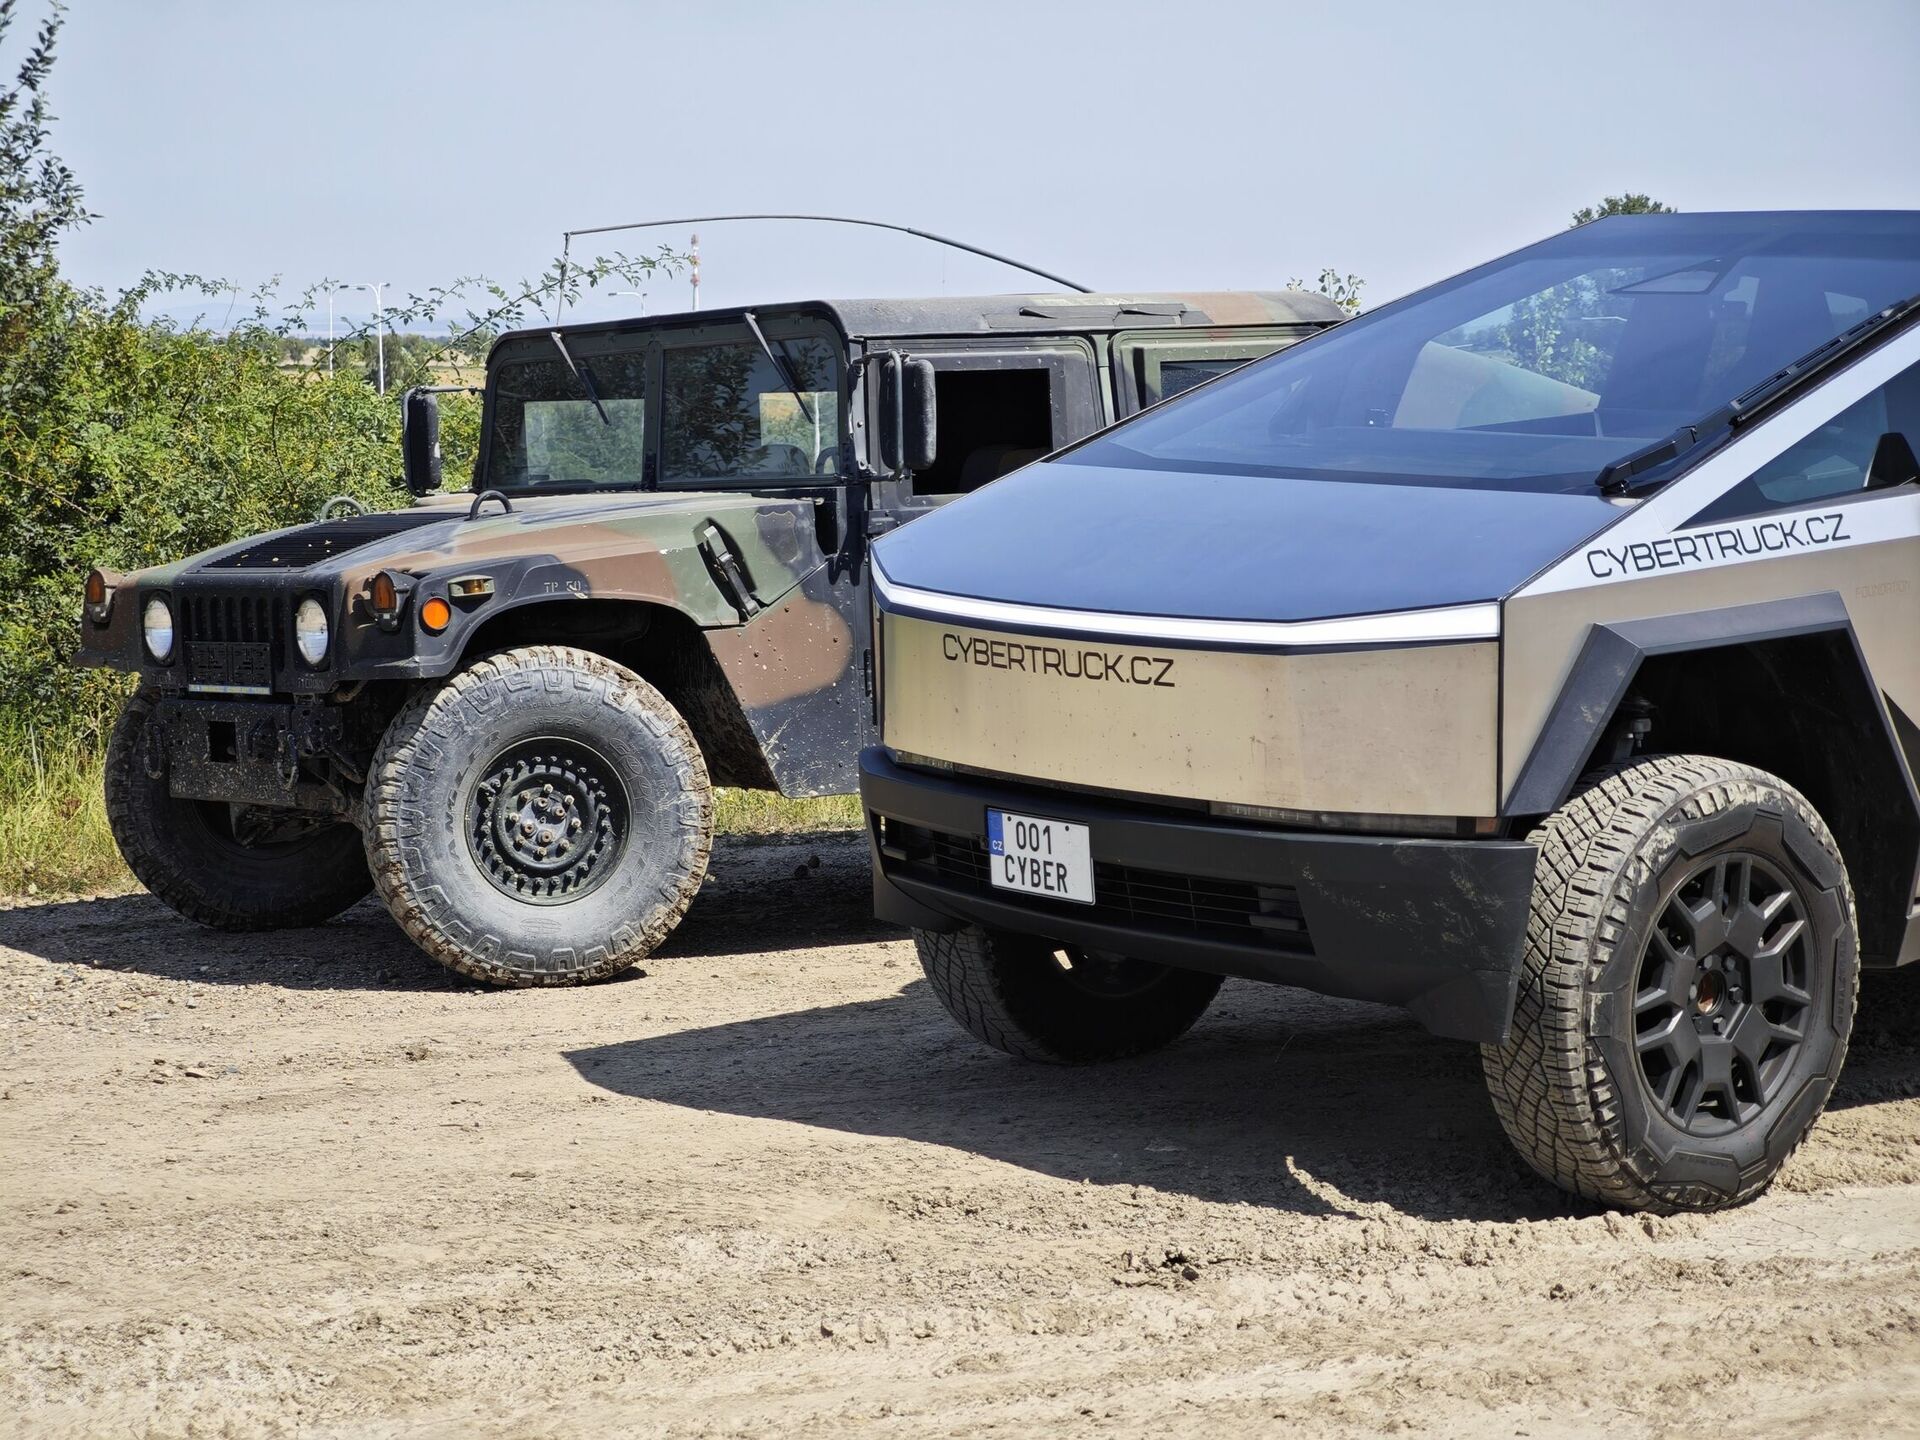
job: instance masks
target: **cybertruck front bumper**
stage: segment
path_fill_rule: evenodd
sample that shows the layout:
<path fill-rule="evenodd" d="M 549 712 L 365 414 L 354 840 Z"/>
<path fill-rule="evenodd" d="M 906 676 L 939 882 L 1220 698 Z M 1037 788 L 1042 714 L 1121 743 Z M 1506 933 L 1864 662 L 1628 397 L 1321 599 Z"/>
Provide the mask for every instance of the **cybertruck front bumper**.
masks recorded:
<path fill-rule="evenodd" d="M 860 766 L 878 917 L 904 926 L 945 931 L 974 923 L 1179 966 L 1405 1007 L 1434 1034 L 1472 1041 L 1503 1042 L 1510 1024 L 1533 882 L 1536 847 L 1524 841 L 1411 839 L 1274 831 L 1063 790 L 903 768 L 880 746 L 863 751 Z M 1094 905 L 1041 899 L 993 888 L 987 876 L 986 811 L 993 807 L 1088 825 L 1096 875 Z"/>

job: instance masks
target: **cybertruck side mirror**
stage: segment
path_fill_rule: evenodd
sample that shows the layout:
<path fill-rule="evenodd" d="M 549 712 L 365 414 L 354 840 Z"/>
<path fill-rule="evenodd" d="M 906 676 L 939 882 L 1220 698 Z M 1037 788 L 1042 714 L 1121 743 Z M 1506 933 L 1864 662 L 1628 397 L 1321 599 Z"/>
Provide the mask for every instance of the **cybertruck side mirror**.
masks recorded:
<path fill-rule="evenodd" d="M 932 465 L 937 452 L 937 429 L 934 368 L 929 360 L 909 358 L 894 351 L 882 357 L 879 414 L 880 457 L 882 464 L 896 475 L 906 470 L 921 471 Z"/>
<path fill-rule="evenodd" d="M 443 481 L 438 397 L 420 388 L 406 391 L 402 403 L 403 432 L 402 437 L 403 466 L 406 488 L 416 496 L 424 496 L 440 489 Z"/>

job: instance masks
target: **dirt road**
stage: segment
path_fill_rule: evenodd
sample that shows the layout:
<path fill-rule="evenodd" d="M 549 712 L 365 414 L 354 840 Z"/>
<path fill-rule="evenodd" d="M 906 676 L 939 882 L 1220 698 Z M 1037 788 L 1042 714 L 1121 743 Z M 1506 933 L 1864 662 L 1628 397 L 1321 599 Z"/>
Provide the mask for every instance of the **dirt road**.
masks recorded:
<path fill-rule="evenodd" d="M 1092 1072 L 1026 1067 L 979 1049 L 937 1010 L 906 941 L 867 919 L 863 855 L 844 836 L 727 848 L 684 930 L 643 975 L 582 992 L 476 992 L 441 974 L 370 904 L 323 928 L 263 937 L 212 936 L 138 895 L 1 912 L 0 1428 L 17 1434 L 978 1434 L 1429 1433 L 1443 1435 L 1887 1434 L 1920 1424 L 1920 975 L 1870 976 L 1853 1060 L 1833 1110 L 1771 1197 L 1728 1217 L 1661 1220 L 1581 1213 L 1520 1171 L 1492 1120 L 1470 1048 L 1433 1040 L 1396 1012 L 1234 984 L 1191 1037 L 1163 1055 Z"/>

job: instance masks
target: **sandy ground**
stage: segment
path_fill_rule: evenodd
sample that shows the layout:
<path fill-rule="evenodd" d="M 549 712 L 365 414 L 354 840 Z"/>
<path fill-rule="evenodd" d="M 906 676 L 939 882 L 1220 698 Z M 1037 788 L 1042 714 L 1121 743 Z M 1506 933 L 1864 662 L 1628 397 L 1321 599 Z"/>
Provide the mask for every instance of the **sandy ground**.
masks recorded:
<path fill-rule="evenodd" d="M 1853 1061 L 1831 1112 L 1772 1195 L 1736 1214 L 1662 1221 L 1582 1212 L 1520 1171 L 1491 1118 L 1472 1049 L 1431 1039 L 1396 1012 L 1234 984 L 1189 1039 L 1160 1056 L 1089 1072 L 1024 1066 L 978 1048 L 937 1010 L 906 941 L 868 920 L 862 853 L 845 837 L 728 847 L 685 928 L 644 974 L 586 991 L 495 993 L 470 990 L 427 963 L 372 904 L 320 929 L 237 938 L 197 931 L 142 895 L 1 912 L 0 1427 L 13 1434 L 1009 1434 L 1864 1435 L 1920 1428 L 1920 975 L 1870 976 Z"/>

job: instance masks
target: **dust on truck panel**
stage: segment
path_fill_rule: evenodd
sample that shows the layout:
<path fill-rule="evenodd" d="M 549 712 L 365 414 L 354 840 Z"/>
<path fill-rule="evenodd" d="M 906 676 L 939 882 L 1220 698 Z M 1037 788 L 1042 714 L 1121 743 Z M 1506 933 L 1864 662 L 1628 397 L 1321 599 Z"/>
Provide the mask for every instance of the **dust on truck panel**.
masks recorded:
<path fill-rule="evenodd" d="M 1660 1210 L 1713 1209 L 1758 1194 L 1817 1117 L 1845 1055 L 1861 965 L 1920 960 L 1920 461 L 1920 216 L 1901 212 L 1622 217 L 1587 225 L 1451 279 L 1187 394 L 961 502 L 876 548 L 883 740 L 861 758 L 879 914 L 914 927 L 928 980 L 959 1022 L 985 1042 L 1032 1060 L 1090 1062 L 1167 1044 L 1196 1021 L 1227 974 L 1404 1005 L 1434 1032 L 1480 1042 L 1494 1108 L 1522 1156 L 1547 1179 L 1599 1202 Z M 1068 524 L 1099 498 L 1100 524 Z"/>

